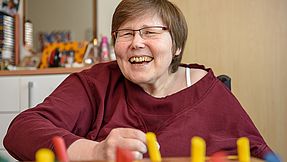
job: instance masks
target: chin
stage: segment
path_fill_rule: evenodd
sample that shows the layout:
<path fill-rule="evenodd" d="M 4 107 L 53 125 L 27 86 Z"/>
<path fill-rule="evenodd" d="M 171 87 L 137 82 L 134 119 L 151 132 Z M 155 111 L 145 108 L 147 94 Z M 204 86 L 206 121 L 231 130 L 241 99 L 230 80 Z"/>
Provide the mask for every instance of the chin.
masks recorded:
<path fill-rule="evenodd" d="M 140 85 L 141 84 L 146 84 L 150 81 L 149 80 L 148 78 L 144 78 L 140 77 L 142 78 L 130 78 L 129 80 L 136 84 Z"/>

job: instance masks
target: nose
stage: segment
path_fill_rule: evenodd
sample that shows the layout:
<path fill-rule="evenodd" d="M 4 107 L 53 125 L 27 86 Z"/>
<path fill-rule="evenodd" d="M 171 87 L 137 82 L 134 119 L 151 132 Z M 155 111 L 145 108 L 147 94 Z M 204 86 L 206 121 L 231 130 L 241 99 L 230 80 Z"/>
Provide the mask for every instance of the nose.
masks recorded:
<path fill-rule="evenodd" d="M 139 31 L 135 31 L 131 44 L 132 47 L 136 49 L 138 48 L 142 48 L 145 47 L 145 43 L 144 45 L 145 40 L 141 37 L 141 35 Z"/>

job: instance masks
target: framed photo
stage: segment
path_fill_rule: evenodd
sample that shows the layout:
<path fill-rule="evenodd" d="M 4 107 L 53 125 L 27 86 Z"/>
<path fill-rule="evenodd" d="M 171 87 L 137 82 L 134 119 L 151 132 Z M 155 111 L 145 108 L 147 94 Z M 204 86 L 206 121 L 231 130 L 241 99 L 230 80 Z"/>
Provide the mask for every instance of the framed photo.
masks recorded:
<path fill-rule="evenodd" d="M 39 56 L 35 56 L 37 55 L 33 56 L 25 56 L 21 62 L 21 67 L 33 67 L 37 68 L 39 66 L 40 60 Z"/>

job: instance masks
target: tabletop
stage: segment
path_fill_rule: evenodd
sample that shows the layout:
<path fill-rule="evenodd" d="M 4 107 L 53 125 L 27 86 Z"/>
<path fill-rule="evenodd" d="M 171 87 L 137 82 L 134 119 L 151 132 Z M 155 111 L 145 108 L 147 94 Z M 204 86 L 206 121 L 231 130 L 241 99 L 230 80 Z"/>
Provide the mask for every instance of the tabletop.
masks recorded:
<path fill-rule="evenodd" d="M 192 161 L 190 159 L 190 157 L 171 157 L 167 158 L 163 158 L 162 161 L 163 162 L 188 162 Z M 249 162 L 263 162 L 265 161 L 257 158 L 251 158 L 251 161 Z M 145 159 L 141 160 L 136 160 L 133 162 L 151 162 L 151 160 L 149 159 Z M 98 160 L 96 161 L 91 161 L 94 162 L 116 162 L 114 161 Z M 238 160 L 228 160 L 230 161 L 226 161 L 229 162 L 238 162 Z"/>

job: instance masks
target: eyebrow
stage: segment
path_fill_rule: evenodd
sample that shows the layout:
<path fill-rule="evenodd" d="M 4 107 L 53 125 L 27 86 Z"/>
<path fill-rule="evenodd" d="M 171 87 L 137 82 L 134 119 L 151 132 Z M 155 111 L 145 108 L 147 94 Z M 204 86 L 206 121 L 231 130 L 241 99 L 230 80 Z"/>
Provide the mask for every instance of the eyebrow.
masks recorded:
<path fill-rule="evenodd" d="M 164 27 L 167 25 L 158 24 L 156 25 L 142 25 L 140 28 L 134 29 L 132 27 L 120 28 L 116 30 L 125 30 L 126 29 L 131 30 L 135 30 L 147 27 L 161 26 L 165 26 Z"/>

